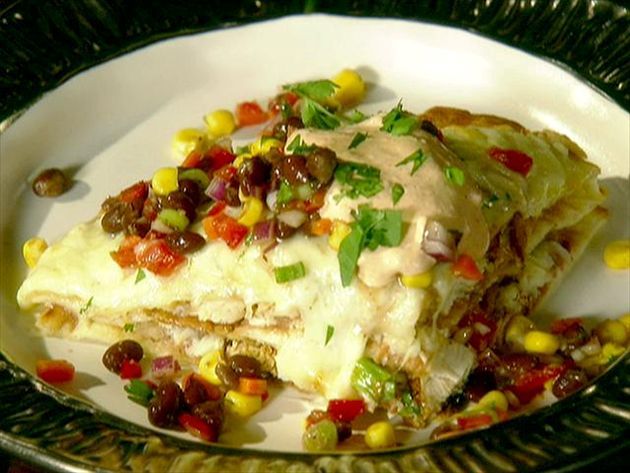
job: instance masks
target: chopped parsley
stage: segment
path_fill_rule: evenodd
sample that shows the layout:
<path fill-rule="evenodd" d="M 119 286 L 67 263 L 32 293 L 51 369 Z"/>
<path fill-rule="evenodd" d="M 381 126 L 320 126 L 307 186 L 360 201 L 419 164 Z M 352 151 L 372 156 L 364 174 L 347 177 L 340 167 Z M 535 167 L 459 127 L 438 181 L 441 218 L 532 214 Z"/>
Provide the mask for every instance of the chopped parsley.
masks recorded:
<path fill-rule="evenodd" d="M 308 154 L 313 151 L 317 147 L 310 145 L 306 145 L 302 140 L 301 136 L 297 135 L 291 142 L 287 147 L 287 151 L 293 154 Z"/>
<path fill-rule="evenodd" d="M 343 162 L 338 165 L 335 171 L 335 180 L 342 185 L 342 196 L 346 196 L 352 199 L 356 199 L 360 196 L 367 197 L 371 197 L 382 191 L 384 187 L 381 181 L 381 174 L 379 169 L 371 166 L 352 162 Z"/>
<path fill-rule="evenodd" d="M 368 138 L 368 134 L 366 133 L 357 132 L 354 136 L 349 146 L 348 145 L 348 149 L 352 149 L 357 147 Z"/>
<path fill-rule="evenodd" d="M 411 134 L 419 125 L 417 117 L 409 112 L 402 109 L 402 102 L 399 102 L 396 107 L 395 107 L 383 117 L 383 123 L 381 129 L 382 130 L 397 136 Z"/>
<path fill-rule="evenodd" d="M 93 296 L 91 297 L 90 297 L 86 304 L 82 307 L 80 308 L 79 312 L 81 315 L 84 314 L 88 311 L 92 304 L 93 300 Z"/>
<path fill-rule="evenodd" d="M 444 170 L 445 178 L 450 182 L 458 186 L 463 186 L 465 181 L 465 176 L 463 171 L 459 168 L 452 166 L 447 166 Z"/>
<path fill-rule="evenodd" d="M 137 272 L 134 285 L 145 279 L 146 275 L 144 271 L 140 268 Z"/>
<path fill-rule="evenodd" d="M 483 203 L 483 207 L 488 209 L 493 208 L 494 204 L 500 200 L 499 196 L 493 193 L 493 194 L 485 199 L 484 199 Z"/>
<path fill-rule="evenodd" d="M 124 332 L 125 332 L 129 333 L 134 331 L 135 329 L 135 324 L 131 323 L 125 323 L 123 327 Z"/>
<path fill-rule="evenodd" d="M 400 211 L 374 209 L 366 205 L 361 205 L 354 215 L 355 220 L 351 225 L 351 232 L 341 242 L 338 255 L 342 284 L 345 288 L 350 284 L 355 272 L 360 254 L 366 247 L 372 251 L 380 246 L 395 247 L 399 245 L 402 240 L 403 232 L 402 215 Z"/>
<path fill-rule="evenodd" d="M 285 85 L 284 89 L 295 93 L 301 97 L 301 118 L 305 126 L 321 129 L 334 129 L 340 125 L 340 121 L 338 117 L 325 108 L 322 104 L 326 99 L 333 95 L 338 86 L 333 82 L 329 80 L 319 80 L 315 81 L 305 82 Z"/>
<path fill-rule="evenodd" d="M 304 264 L 300 260 L 300 262 L 290 265 L 278 267 L 274 268 L 274 274 L 276 283 L 284 283 L 299 279 L 305 276 L 306 272 Z"/>
<path fill-rule="evenodd" d="M 395 206 L 400 200 L 404 194 L 405 193 L 405 189 L 404 188 L 401 184 L 395 183 L 392 187 L 391 192 L 391 196 L 393 205 Z"/>
<path fill-rule="evenodd" d="M 328 345 L 334 334 L 335 329 L 333 326 L 329 325 L 328 324 L 326 331 L 325 346 Z"/>
<path fill-rule="evenodd" d="M 412 163 L 412 167 L 410 175 L 414 175 L 419 169 L 426 160 L 427 158 L 423 153 L 421 149 L 419 149 L 395 165 L 398 166 L 397 167 Z"/>

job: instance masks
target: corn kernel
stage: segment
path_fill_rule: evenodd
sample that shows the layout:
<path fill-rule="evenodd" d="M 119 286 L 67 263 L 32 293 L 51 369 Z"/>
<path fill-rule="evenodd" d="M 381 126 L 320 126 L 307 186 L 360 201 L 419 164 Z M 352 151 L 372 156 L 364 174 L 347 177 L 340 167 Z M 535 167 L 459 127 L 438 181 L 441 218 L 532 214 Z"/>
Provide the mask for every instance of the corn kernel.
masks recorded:
<path fill-rule="evenodd" d="M 413 275 L 401 275 L 400 280 L 402 284 L 406 287 L 411 288 L 426 288 L 430 286 L 432 282 L 432 271 L 425 271 L 427 272 L 420 273 Z"/>
<path fill-rule="evenodd" d="M 626 328 L 621 321 L 608 319 L 601 322 L 598 325 L 594 330 L 594 332 L 602 344 L 610 342 L 622 345 L 626 342 L 628 335 Z"/>
<path fill-rule="evenodd" d="M 505 330 L 505 340 L 513 349 L 522 350 L 523 346 L 524 338 L 527 333 L 535 328 L 533 322 L 527 317 L 520 315 L 518 315 L 511 318 Z"/>
<path fill-rule="evenodd" d="M 220 351 L 215 351 L 213 352 L 209 352 L 202 357 L 200 361 L 198 366 L 199 374 L 205 379 L 209 382 L 213 384 L 218 386 L 222 384 L 216 372 L 216 368 L 218 364 L 221 359 Z"/>
<path fill-rule="evenodd" d="M 621 345 L 614 343 L 604 343 L 600 355 L 600 359 L 602 364 L 607 364 L 611 362 L 618 357 L 622 355 L 625 351 L 625 347 Z"/>
<path fill-rule="evenodd" d="M 533 353 L 550 355 L 555 353 L 558 349 L 560 345 L 559 339 L 555 335 L 545 332 L 536 330 L 532 330 L 525 335 L 524 340 L 524 347 L 527 352 Z"/>
<path fill-rule="evenodd" d="M 501 391 L 497 390 L 492 390 L 485 394 L 478 402 L 479 406 L 484 407 L 493 408 L 491 409 L 506 411 L 508 408 L 508 401 L 505 395 Z"/>
<path fill-rule="evenodd" d="M 204 147 L 207 141 L 207 137 L 205 133 L 197 129 L 190 128 L 186 128 L 175 133 L 172 140 L 172 149 L 174 153 L 179 159 L 183 159 L 194 150 L 198 150 Z"/>
<path fill-rule="evenodd" d="M 625 326 L 626 330 L 626 331 L 630 333 L 630 313 L 625 313 L 627 314 L 623 314 L 619 319 L 620 322 Z"/>
<path fill-rule="evenodd" d="M 247 395 L 234 390 L 229 390 L 225 396 L 225 406 L 228 411 L 241 417 L 248 417 L 259 411 L 262 407 L 262 397 L 255 395 Z"/>
<path fill-rule="evenodd" d="M 366 85 L 363 79 L 356 71 L 349 69 L 344 69 L 333 78 L 332 81 L 339 86 L 332 97 L 332 103 L 339 106 L 342 108 L 349 108 L 358 105 L 364 98 L 366 91 Z"/>
<path fill-rule="evenodd" d="M 395 445 L 396 441 L 394 429 L 390 422 L 384 421 L 378 421 L 369 426 L 365 434 L 365 441 L 368 446 L 373 449 L 390 447 Z"/>
<path fill-rule="evenodd" d="M 152 188 L 156 195 L 166 195 L 178 189 L 178 173 L 177 168 L 171 167 L 162 168 L 155 172 L 152 179 Z"/>
<path fill-rule="evenodd" d="M 274 148 L 279 148 L 283 147 L 283 143 L 279 140 L 274 138 L 268 137 L 262 137 L 250 144 L 250 153 L 255 156 L 259 155 L 263 155 L 267 153 Z"/>
<path fill-rule="evenodd" d="M 553 390 L 553 386 L 555 383 L 555 378 L 551 379 L 550 379 L 545 382 L 544 383 L 544 389 L 548 391 L 552 391 Z"/>
<path fill-rule="evenodd" d="M 231 111 L 223 109 L 219 109 L 207 114 L 204 118 L 207 127 L 208 133 L 212 136 L 217 138 L 229 135 L 235 130 L 236 126 L 235 118 Z"/>
<path fill-rule="evenodd" d="M 349 225 L 342 221 L 336 220 L 333 222 L 328 242 L 329 246 L 335 250 L 338 251 L 341 243 L 345 237 L 351 233 L 351 229 Z"/>
<path fill-rule="evenodd" d="M 250 153 L 242 153 L 244 154 L 239 154 L 235 159 L 232 164 L 234 167 L 239 168 L 243 163 L 246 159 L 250 159 L 254 156 Z"/>
<path fill-rule="evenodd" d="M 248 227 L 252 227 L 256 223 L 259 221 L 262 215 L 264 206 L 261 200 L 254 197 L 249 197 L 245 202 L 242 214 L 237 222 Z"/>
<path fill-rule="evenodd" d="M 612 269 L 626 269 L 630 268 L 630 240 L 618 240 L 610 243 L 605 247 L 604 254 L 604 260 L 607 266 Z"/>
<path fill-rule="evenodd" d="M 30 239 L 25 242 L 22 248 L 23 257 L 25 261 L 29 268 L 35 267 L 41 256 L 48 246 L 45 240 L 39 237 L 35 237 Z"/>

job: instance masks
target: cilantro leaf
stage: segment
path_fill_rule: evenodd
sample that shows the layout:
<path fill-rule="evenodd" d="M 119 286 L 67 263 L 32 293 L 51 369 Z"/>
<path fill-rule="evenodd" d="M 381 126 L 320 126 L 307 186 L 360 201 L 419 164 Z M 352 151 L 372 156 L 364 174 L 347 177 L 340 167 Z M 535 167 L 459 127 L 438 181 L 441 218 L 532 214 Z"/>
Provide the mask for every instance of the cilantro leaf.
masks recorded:
<path fill-rule="evenodd" d="M 412 169 L 410 175 L 414 175 L 419 169 L 426 160 L 427 158 L 423 153 L 421 149 L 419 149 L 395 165 L 398 167 L 411 163 L 413 163 Z"/>
<path fill-rule="evenodd" d="M 397 136 L 410 134 L 420 125 L 416 116 L 402 109 L 402 102 L 399 102 L 395 108 L 394 108 L 384 116 L 381 129 L 382 130 Z"/>
<path fill-rule="evenodd" d="M 282 181 L 279 188 L 276 199 L 276 204 L 282 204 L 288 202 L 293 199 L 293 190 L 289 184 L 285 181 Z"/>
<path fill-rule="evenodd" d="M 313 151 L 316 147 L 312 145 L 306 145 L 303 141 L 300 135 L 297 135 L 291 142 L 287 147 L 287 151 L 293 154 L 308 154 Z"/>
<path fill-rule="evenodd" d="M 352 149 L 358 147 L 361 143 L 367 139 L 368 135 L 367 133 L 363 133 L 359 132 L 354 135 L 354 136 L 349 146 L 348 145 L 348 149 Z"/>
<path fill-rule="evenodd" d="M 124 332 L 133 332 L 135 329 L 135 325 L 132 323 L 125 323 L 123 327 Z"/>
<path fill-rule="evenodd" d="M 324 345 L 326 346 L 329 342 L 333 336 L 334 334 L 335 329 L 334 326 L 328 325 L 327 324 L 326 336 Z"/>
<path fill-rule="evenodd" d="M 380 170 L 372 166 L 351 162 L 343 162 L 338 165 L 335 171 L 335 178 L 342 186 L 342 195 L 355 199 L 360 196 L 371 197 L 382 191 L 384 187 L 381 181 Z"/>
<path fill-rule="evenodd" d="M 404 188 L 401 184 L 396 183 L 392 186 L 391 193 L 392 201 L 394 206 L 398 203 L 404 194 L 405 193 L 405 189 Z"/>
<path fill-rule="evenodd" d="M 452 166 L 447 166 L 444 170 L 445 178 L 450 182 L 458 186 L 463 186 L 465 181 L 465 177 L 464 172 L 460 169 L 456 167 Z"/>
<path fill-rule="evenodd" d="M 399 211 L 374 209 L 362 204 L 354 216 L 356 221 L 351 224 L 351 233 L 343 239 L 339 247 L 338 258 L 342 283 L 343 288 L 349 286 L 356 270 L 359 257 L 363 249 L 367 248 L 373 251 L 380 246 L 393 247 L 397 246 L 401 243 L 403 236 L 402 213 Z"/>
<path fill-rule="evenodd" d="M 365 120 L 367 117 L 366 115 L 357 109 L 355 109 L 346 117 L 353 123 L 359 123 Z"/>
<path fill-rule="evenodd" d="M 500 200 L 499 196 L 493 193 L 493 194 L 486 198 L 482 203 L 484 208 L 488 208 L 489 209 L 493 207 L 495 203 L 499 201 Z"/>
<path fill-rule="evenodd" d="M 295 93 L 304 97 L 307 97 L 313 100 L 320 102 L 333 95 L 339 86 L 330 80 L 317 80 L 313 81 L 301 82 L 283 86 L 284 89 Z"/>
<path fill-rule="evenodd" d="M 310 127 L 327 130 L 337 128 L 340 124 L 340 119 L 330 112 L 320 104 L 310 98 L 304 97 L 301 104 L 301 119 L 306 127 Z"/>

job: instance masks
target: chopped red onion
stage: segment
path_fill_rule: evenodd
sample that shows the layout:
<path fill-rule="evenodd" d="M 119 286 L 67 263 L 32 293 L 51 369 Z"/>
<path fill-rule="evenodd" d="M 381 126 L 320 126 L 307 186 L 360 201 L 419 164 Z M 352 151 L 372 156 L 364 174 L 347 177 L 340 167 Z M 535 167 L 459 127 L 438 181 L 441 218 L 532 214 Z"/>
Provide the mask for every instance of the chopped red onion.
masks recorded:
<path fill-rule="evenodd" d="M 254 239 L 257 241 L 261 241 L 273 239 L 275 235 L 275 219 L 271 219 L 258 222 L 254 225 L 253 230 Z"/>
<path fill-rule="evenodd" d="M 426 223 L 422 244 L 422 248 L 425 253 L 439 261 L 452 261 L 454 257 L 455 243 L 454 238 L 444 226 L 435 220 L 432 220 Z"/>
<path fill-rule="evenodd" d="M 307 213 L 303 211 L 299 210 L 292 209 L 281 212 L 277 217 L 278 220 L 293 228 L 298 228 L 306 221 L 307 217 Z"/>
<path fill-rule="evenodd" d="M 176 372 L 180 370 L 179 363 L 170 355 L 164 356 L 153 359 L 151 366 L 152 373 L 155 378 L 161 378 L 173 375 Z"/>
<path fill-rule="evenodd" d="M 222 179 L 214 176 L 205 191 L 206 195 L 216 201 L 224 201 L 226 196 L 227 182 Z"/>

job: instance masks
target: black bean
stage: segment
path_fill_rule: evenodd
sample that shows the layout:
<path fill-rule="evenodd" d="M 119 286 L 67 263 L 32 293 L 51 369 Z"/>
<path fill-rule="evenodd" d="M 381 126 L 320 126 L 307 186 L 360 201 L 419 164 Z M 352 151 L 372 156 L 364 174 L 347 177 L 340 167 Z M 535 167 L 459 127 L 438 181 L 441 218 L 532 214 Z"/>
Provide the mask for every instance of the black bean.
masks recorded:
<path fill-rule="evenodd" d="M 179 191 L 188 197 L 196 207 L 201 201 L 202 193 L 198 183 L 196 181 L 188 179 L 183 179 L 179 181 Z"/>
<path fill-rule="evenodd" d="M 351 437 L 352 435 L 352 427 L 350 423 L 341 421 L 335 421 L 334 423 L 337 430 L 338 442 L 341 442 Z"/>
<path fill-rule="evenodd" d="M 569 328 L 563 333 L 563 337 L 565 342 L 562 347 L 562 351 L 565 355 L 569 356 L 572 351 L 586 343 L 589 338 L 588 332 L 580 325 L 576 325 Z"/>
<path fill-rule="evenodd" d="M 304 128 L 304 124 L 300 117 L 295 116 L 291 116 L 286 120 L 287 126 L 287 134 L 290 135 L 293 131 Z"/>
<path fill-rule="evenodd" d="M 289 155 L 279 163 L 279 172 L 282 178 L 286 180 L 289 184 L 294 185 L 300 184 L 308 182 L 310 175 L 307 166 L 305 157 L 300 155 Z"/>
<path fill-rule="evenodd" d="M 169 193 L 165 198 L 161 199 L 161 203 L 163 208 L 168 208 L 178 210 L 182 210 L 185 212 L 186 216 L 191 224 L 196 218 L 196 207 L 192 200 L 188 196 L 179 190 Z"/>
<path fill-rule="evenodd" d="M 41 197 L 55 197 L 64 193 L 70 187 L 70 181 L 60 169 L 55 168 L 51 168 L 43 171 L 35 178 L 32 184 L 32 189 L 35 194 Z"/>
<path fill-rule="evenodd" d="M 250 159 L 245 160 L 238 170 L 238 176 L 240 183 L 240 187 L 243 193 L 248 196 L 254 194 L 255 188 L 263 187 L 268 185 L 271 175 L 271 167 L 268 163 L 258 156 L 255 156 Z"/>
<path fill-rule="evenodd" d="M 235 374 L 239 377 L 253 377 L 255 378 L 260 377 L 261 371 L 261 366 L 259 361 L 252 357 L 244 355 L 233 355 L 227 360 L 230 367 Z"/>
<path fill-rule="evenodd" d="M 102 358 L 102 362 L 107 369 L 119 375 L 123 362 L 126 360 L 140 361 L 143 357 L 144 353 L 140 344 L 133 340 L 124 340 L 114 344 L 107 349 Z"/>
<path fill-rule="evenodd" d="M 148 418 L 151 423 L 159 427 L 167 427 L 175 425 L 177 421 L 177 417 L 184 403 L 183 394 L 181 389 L 177 383 L 170 381 L 163 381 L 158 387 L 156 391 L 156 396 L 149 402 L 148 411 Z"/>
<path fill-rule="evenodd" d="M 184 387 L 183 391 L 186 404 L 190 407 L 200 404 L 209 400 L 209 395 L 205 385 L 195 376 L 190 376 L 187 380 Z"/>
<path fill-rule="evenodd" d="M 492 373 L 477 369 L 472 372 L 467 381 L 465 391 L 467 398 L 475 402 L 479 401 L 486 393 L 494 389 L 497 387 L 495 379 Z"/>
<path fill-rule="evenodd" d="M 215 370 L 218 377 L 224 385 L 234 388 L 238 386 L 239 379 L 235 372 L 231 368 L 231 367 L 223 363 L 219 363 L 216 367 Z"/>
<path fill-rule="evenodd" d="M 584 371 L 580 369 L 569 369 L 555 380 L 552 387 L 552 392 L 558 399 L 563 398 L 576 391 L 587 383 L 588 379 Z"/>
<path fill-rule="evenodd" d="M 129 226 L 133 224 L 137 217 L 137 214 L 134 210 L 131 205 L 125 202 L 119 201 L 115 204 L 113 204 L 101 219 L 101 225 L 104 230 L 109 233 L 117 233 L 124 230 Z"/>
<path fill-rule="evenodd" d="M 192 409 L 192 413 L 196 416 L 200 418 L 209 425 L 210 425 L 216 437 L 221 431 L 224 420 L 224 414 L 223 403 L 221 399 L 217 400 L 211 400 L 195 405 Z"/>
<path fill-rule="evenodd" d="M 328 183 L 331 179 L 335 168 L 337 164 L 336 154 L 332 150 L 325 148 L 317 148 L 307 156 L 307 168 L 309 173 L 321 183 L 324 184 Z"/>
<path fill-rule="evenodd" d="M 185 231 L 181 232 L 173 232 L 166 235 L 165 238 L 166 243 L 174 250 L 181 254 L 188 254 L 197 251 L 205 245 L 206 241 L 202 236 L 197 233 L 189 231 Z"/>
<path fill-rule="evenodd" d="M 152 225 L 144 217 L 140 217 L 140 218 L 136 220 L 130 225 L 125 229 L 126 233 L 130 235 L 137 235 L 143 238 L 149 231 Z"/>

